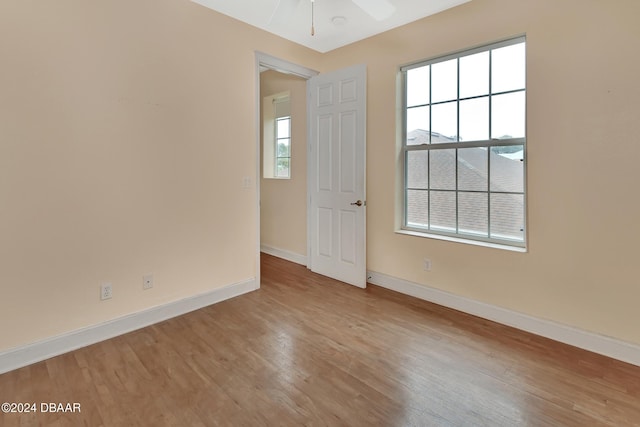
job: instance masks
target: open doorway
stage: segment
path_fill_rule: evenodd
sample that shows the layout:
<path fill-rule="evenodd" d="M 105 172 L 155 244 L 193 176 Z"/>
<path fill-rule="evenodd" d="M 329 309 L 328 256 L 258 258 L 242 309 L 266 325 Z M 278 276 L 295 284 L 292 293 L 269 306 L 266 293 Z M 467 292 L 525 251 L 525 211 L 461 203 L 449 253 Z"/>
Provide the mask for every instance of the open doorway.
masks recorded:
<path fill-rule="evenodd" d="M 307 80 L 319 73 L 314 70 L 288 62 L 260 52 L 256 52 L 255 72 L 256 78 L 256 119 L 257 135 L 256 184 L 258 209 L 257 234 L 256 280 L 259 288 L 260 282 L 260 255 L 261 251 L 301 264 L 307 265 L 307 179 L 307 156 L 308 126 L 307 103 Z M 264 97 L 289 91 L 291 120 L 290 138 L 289 178 L 276 177 L 264 178 L 264 125 L 263 109 Z M 288 219 L 295 222 L 294 233 L 290 228 Z M 277 143 L 271 151 L 277 153 Z M 273 163 L 277 165 L 277 155 Z M 278 175 L 278 172 L 266 175 Z"/>
<path fill-rule="evenodd" d="M 307 124 L 306 79 L 292 74 L 287 74 L 271 69 L 266 69 L 260 72 L 261 123 L 260 127 L 261 135 L 260 154 L 261 158 L 260 183 L 260 237 L 261 251 L 305 265 L 307 252 Z"/>

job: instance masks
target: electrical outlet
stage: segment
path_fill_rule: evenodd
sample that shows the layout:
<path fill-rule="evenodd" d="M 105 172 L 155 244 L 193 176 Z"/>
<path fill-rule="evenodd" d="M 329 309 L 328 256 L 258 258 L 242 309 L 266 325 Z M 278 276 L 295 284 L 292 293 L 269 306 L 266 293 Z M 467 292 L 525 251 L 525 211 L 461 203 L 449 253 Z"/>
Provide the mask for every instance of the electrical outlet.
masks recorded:
<path fill-rule="evenodd" d="M 432 265 L 432 263 L 430 259 L 426 258 L 424 258 L 423 263 L 423 267 L 424 271 L 431 271 Z"/>
<path fill-rule="evenodd" d="M 153 286 L 153 275 L 150 274 L 148 275 L 143 276 L 143 290 L 151 289 Z"/>
<path fill-rule="evenodd" d="M 100 299 L 103 300 L 111 299 L 113 294 L 112 285 L 111 283 L 103 283 L 100 288 Z"/>

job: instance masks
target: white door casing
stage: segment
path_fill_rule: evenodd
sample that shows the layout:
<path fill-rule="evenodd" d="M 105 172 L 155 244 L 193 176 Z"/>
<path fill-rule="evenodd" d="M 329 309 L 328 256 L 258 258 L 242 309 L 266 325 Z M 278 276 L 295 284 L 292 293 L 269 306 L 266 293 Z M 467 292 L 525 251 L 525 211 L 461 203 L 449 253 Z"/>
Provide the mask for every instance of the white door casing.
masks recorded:
<path fill-rule="evenodd" d="M 362 288 L 366 287 L 366 138 L 366 65 L 357 65 L 347 68 L 316 76 L 309 80 L 309 175 L 309 250 L 308 267 L 313 271 Z"/>

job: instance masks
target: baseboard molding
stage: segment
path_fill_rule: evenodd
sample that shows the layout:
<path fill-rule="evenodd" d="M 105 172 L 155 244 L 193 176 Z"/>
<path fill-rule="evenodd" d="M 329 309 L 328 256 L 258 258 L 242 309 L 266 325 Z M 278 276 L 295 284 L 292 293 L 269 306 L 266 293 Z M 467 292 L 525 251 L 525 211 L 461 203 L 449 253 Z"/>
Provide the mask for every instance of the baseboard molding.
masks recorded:
<path fill-rule="evenodd" d="M 640 346 L 613 338 L 597 334 L 547 320 L 538 318 L 459 296 L 440 290 L 379 273 L 368 271 L 368 282 L 395 291 L 496 322 L 596 353 L 629 363 L 640 366 Z"/>
<path fill-rule="evenodd" d="M 302 265 L 307 266 L 307 257 L 296 253 L 281 249 L 276 248 L 266 245 L 261 245 L 260 248 L 261 252 L 277 257 Z"/>
<path fill-rule="evenodd" d="M 257 281 L 253 278 L 245 281 L 233 284 L 202 294 L 148 309 L 89 327 L 84 328 L 37 342 L 5 351 L 0 353 L 0 374 L 35 363 L 102 341 L 208 306 L 249 292 L 256 289 Z"/>

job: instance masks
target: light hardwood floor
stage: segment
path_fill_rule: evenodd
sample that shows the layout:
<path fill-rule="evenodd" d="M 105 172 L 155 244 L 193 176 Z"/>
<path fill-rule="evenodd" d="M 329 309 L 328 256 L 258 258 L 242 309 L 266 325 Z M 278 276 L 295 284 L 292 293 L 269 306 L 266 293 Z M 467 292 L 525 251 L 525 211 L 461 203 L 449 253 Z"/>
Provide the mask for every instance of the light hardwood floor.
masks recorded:
<path fill-rule="evenodd" d="M 381 426 L 640 426 L 640 368 L 610 359 L 370 285 L 365 291 L 310 273 L 306 268 L 263 254 L 261 290 L 0 376 L 0 402 L 79 402 L 82 413 L 0 415 L 1 426 L 101 426 L 213 426 L 307 425 Z"/>

